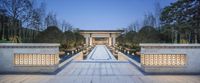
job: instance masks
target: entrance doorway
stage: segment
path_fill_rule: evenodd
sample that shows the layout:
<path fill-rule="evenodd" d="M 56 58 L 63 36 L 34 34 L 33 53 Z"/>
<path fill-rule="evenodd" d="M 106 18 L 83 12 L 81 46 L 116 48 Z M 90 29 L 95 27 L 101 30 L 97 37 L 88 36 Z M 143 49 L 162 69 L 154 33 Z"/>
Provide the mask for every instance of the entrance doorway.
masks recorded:
<path fill-rule="evenodd" d="M 106 37 L 93 37 L 93 41 L 92 39 L 93 43 L 93 45 L 108 45 L 109 43 L 109 39 Z"/>

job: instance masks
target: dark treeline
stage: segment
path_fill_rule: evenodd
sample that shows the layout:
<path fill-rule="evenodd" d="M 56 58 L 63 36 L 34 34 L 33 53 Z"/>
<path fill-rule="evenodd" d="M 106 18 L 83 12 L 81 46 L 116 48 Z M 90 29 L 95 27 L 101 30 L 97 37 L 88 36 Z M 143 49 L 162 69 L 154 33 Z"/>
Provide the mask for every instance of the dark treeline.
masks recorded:
<path fill-rule="evenodd" d="M 170 4 L 170 5 L 163 8 L 160 7 L 159 3 L 156 3 L 155 6 L 155 12 L 153 13 L 149 13 L 145 14 L 144 19 L 144 20 L 141 26 L 140 27 L 137 21 L 129 26 L 128 28 L 125 28 L 125 34 L 123 34 L 117 38 L 117 41 L 119 45 L 122 45 L 126 47 L 132 48 L 137 47 L 139 43 L 199 43 L 200 41 L 200 1 L 198 0 L 179 0 L 175 2 Z"/>
<path fill-rule="evenodd" d="M 35 18 L 36 14 L 39 14 L 39 8 L 37 8 L 33 6 L 34 2 L 27 0 L 0 0 L 0 40 L 1 40 L 0 42 L 32 42 L 35 36 L 35 35 L 39 32 L 32 28 L 27 28 L 21 27 L 26 25 L 26 27 L 33 25 L 34 24 L 32 23 L 37 21 L 33 21 L 36 17 Z M 37 13 L 36 10 L 36 9 L 38 9 Z"/>
<path fill-rule="evenodd" d="M 64 48 L 70 48 L 74 46 L 78 46 L 82 40 L 78 42 L 78 39 L 82 39 L 82 36 L 78 33 L 78 29 L 73 27 L 72 25 L 64 20 L 60 23 L 57 18 L 56 14 L 54 12 L 50 12 L 46 13 L 45 3 L 43 2 L 39 4 L 34 0 L 0 0 L 0 42 L 6 42 L 25 43 L 38 42 L 45 43 L 43 42 L 52 43 L 61 43 Z M 168 6 L 161 8 L 159 3 L 155 3 L 155 12 L 149 12 L 144 15 L 144 19 L 142 24 L 137 21 L 133 23 L 125 29 L 125 33 L 118 37 L 117 40 L 118 44 L 129 47 L 137 47 L 139 43 L 199 43 L 200 41 L 200 0 L 179 0 L 173 3 Z M 58 38 L 62 38 L 57 40 L 50 37 L 45 39 L 45 37 L 40 34 L 48 34 L 50 35 L 46 35 Z M 52 28 L 46 28 L 55 26 L 59 29 L 53 29 L 53 33 L 58 33 L 56 34 L 50 34 Z M 57 37 L 58 34 L 62 34 L 62 37 Z M 38 37 L 43 39 L 38 39 Z M 43 41 L 40 40 L 44 39 Z"/>
<path fill-rule="evenodd" d="M 60 22 L 57 18 L 56 14 L 53 12 L 46 13 L 46 5 L 44 2 L 38 3 L 34 0 L 0 0 L 0 43 L 8 43 L 6 42 L 15 43 L 61 43 L 62 49 L 68 49 L 83 45 L 84 40 L 82 36 L 78 33 L 78 29 L 73 27 L 70 23 L 67 23 L 64 19 L 61 24 Z"/>
<path fill-rule="evenodd" d="M 46 27 L 48 28 L 44 30 L 39 33 L 36 37 L 34 41 L 36 43 L 60 43 L 61 45 L 61 50 L 67 50 L 75 48 L 79 48 L 79 46 L 83 46 L 84 42 L 84 38 L 83 36 L 79 34 L 78 30 L 70 31 L 72 30 L 70 30 L 63 32 L 57 27 L 55 26 L 48 26 L 50 27 Z"/>

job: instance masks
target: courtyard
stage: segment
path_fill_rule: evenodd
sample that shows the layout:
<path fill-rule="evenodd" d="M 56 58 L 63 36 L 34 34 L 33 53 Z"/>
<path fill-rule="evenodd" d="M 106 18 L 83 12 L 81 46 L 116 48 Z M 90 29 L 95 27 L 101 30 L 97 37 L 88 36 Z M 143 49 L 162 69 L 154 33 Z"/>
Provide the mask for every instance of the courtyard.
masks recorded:
<path fill-rule="evenodd" d="M 0 0 L 0 83 L 200 83 L 200 12 L 200 0 L 58 0 Z"/>
<path fill-rule="evenodd" d="M 65 66 L 58 72 L 51 74 L 37 74 L 39 73 L 33 74 L 29 74 L 23 73 L 19 74 L 8 74 L 0 75 L 0 83 L 51 83 L 100 83 L 143 83 L 145 82 L 152 83 L 198 83 L 200 80 L 200 76 L 198 75 L 164 75 L 160 74 L 156 75 L 147 74 L 141 71 L 134 65 L 129 61 L 122 61 L 116 60 L 105 45 L 97 45 L 90 53 L 88 58 L 84 60 L 78 60 L 80 61 L 75 60 L 70 62 Z"/>

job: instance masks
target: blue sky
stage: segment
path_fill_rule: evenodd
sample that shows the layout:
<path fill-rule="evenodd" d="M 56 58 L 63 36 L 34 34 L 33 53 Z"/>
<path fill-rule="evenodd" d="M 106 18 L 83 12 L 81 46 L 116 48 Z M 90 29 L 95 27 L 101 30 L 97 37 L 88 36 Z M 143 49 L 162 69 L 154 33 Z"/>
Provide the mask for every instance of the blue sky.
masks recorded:
<path fill-rule="evenodd" d="M 103 30 L 103 29 L 107 30 L 114 29 L 124 28 L 131 24 L 133 22 L 137 21 L 141 22 L 145 13 L 150 12 L 154 12 L 154 5 L 156 1 L 159 1 L 161 6 L 162 7 L 166 6 L 175 1 L 176 0 L 46 0 L 45 3 L 46 1 L 47 12 L 55 12 L 57 15 L 59 21 L 65 20 L 74 26 L 74 27 L 87 30 L 89 29 L 96 30 Z"/>

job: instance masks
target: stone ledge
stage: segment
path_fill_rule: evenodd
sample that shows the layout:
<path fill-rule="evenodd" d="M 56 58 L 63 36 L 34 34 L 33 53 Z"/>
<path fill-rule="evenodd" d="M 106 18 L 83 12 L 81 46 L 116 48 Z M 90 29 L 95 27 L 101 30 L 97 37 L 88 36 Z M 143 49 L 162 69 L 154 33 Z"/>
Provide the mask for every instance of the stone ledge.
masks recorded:
<path fill-rule="evenodd" d="M 170 47 L 174 47 L 174 46 L 178 47 L 182 47 L 183 45 L 183 47 L 187 46 L 196 47 L 196 46 L 200 47 L 200 44 L 172 44 L 174 43 L 169 44 L 155 43 L 140 43 L 139 45 L 142 47 L 150 47 L 148 46 L 153 47 L 164 47 L 162 46 Z"/>
<path fill-rule="evenodd" d="M 60 68 L 67 64 L 73 60 L 74 60 L 74 58 L 78 57 L 81 53 L 82 51 L 76 54 L 70 58 L 59 64 L 59 68 Z"/>
<path fill-rule="evenodd" d="M 18 46 L 23 47 L 57 47 L 61 45 L 57 43 L 0 43 L 0 47 L 13 47 L 14 45 L 14 47 Z"/>

